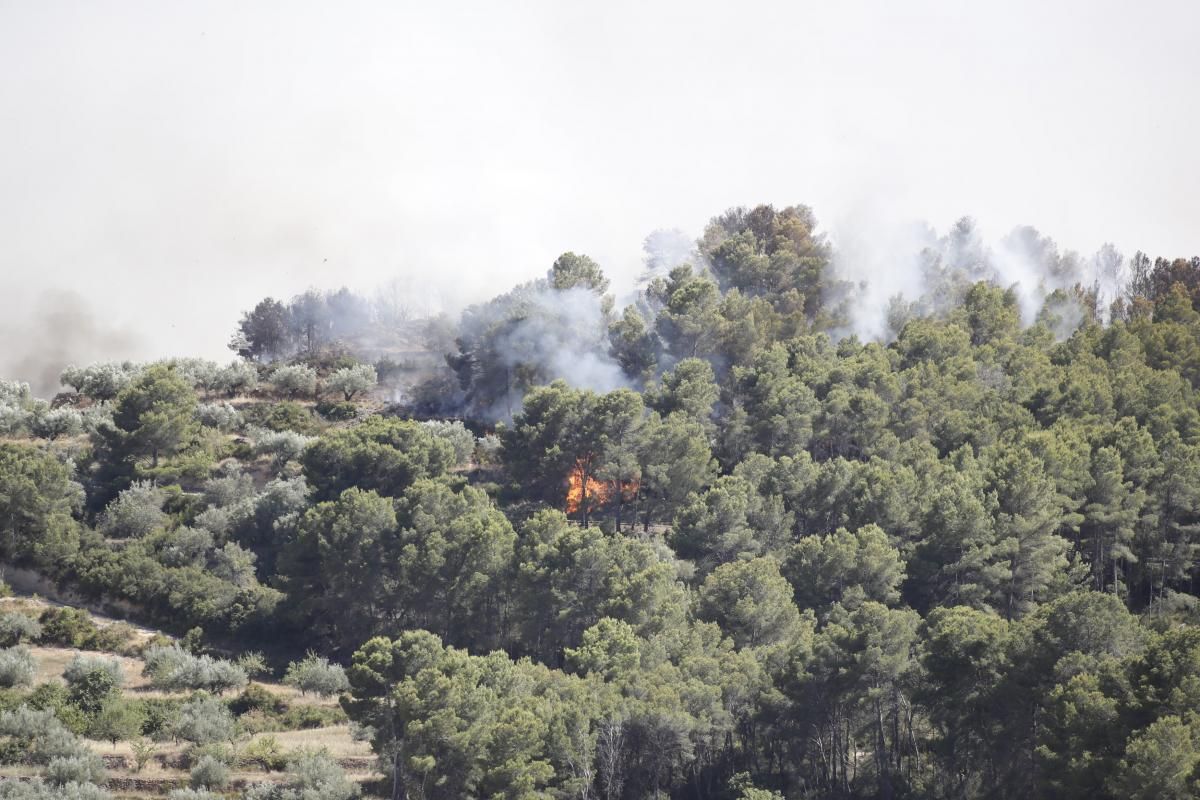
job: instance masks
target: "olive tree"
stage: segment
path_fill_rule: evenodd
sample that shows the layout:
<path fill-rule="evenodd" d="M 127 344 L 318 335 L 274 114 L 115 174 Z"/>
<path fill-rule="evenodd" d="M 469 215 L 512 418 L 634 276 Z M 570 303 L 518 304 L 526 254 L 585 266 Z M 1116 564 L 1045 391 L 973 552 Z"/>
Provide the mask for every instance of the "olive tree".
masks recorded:
<path fill-rule="evenodd" d="M 291 663 L 288 667 L 284 680 L 285 684 L 300 690 L 302 694 L 312 693 L 325 697 L 341 693 L 350 687 L 344 669 L 339 665 L 331 663 L 325 658 L 310 652 L 303 660 Z"/>
<path fill-rule="evenodd" d="M 367 364 L 358 364 L 353 366 L 342 368 L 332 373 L 326 380 L 325 384 L 327 388 L 341 392 L 346 401 L 351 401 L 356 394 L 370 391 L 377 383 L 378 377 L 374 366 Z"/>

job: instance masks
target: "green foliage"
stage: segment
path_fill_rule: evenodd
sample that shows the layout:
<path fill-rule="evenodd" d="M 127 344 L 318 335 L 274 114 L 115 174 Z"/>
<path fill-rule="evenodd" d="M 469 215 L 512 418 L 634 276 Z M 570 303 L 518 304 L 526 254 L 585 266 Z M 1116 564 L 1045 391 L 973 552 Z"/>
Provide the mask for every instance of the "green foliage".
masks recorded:
<path fill-rule="evenodd" d="M 257 403 L 242 407 L 242 414 L 248 424 L 277 432 L 289 430 L 304 434 L 313 434 L 319 431 L 319 427 L 311 412 L 304 406 L 292 400 L 272 403 Z"/>
<path fill-rule="evenodd" d="M 0 687 L 8 688 L 31 685 L 36 671 L 36 665 L 28 648 L 23 646 L 14 646 L 0 651 Z"/>
<path fill-rule="evenodd" d="M 316 412 L 323 418 L 332 422 L 342 422 L 355 419 L 358 415 L 358 405 L 349 401 L 321 401 L 315 405 Z"/>
<path fill-rule="evenodd" d="M 177 646 L 157 646 L 148 649 L 143 656 L 144 663 L 143 672 L 156 688 L 171 690 L 205 690 L 219 693 L 245 686 L 247 682 L 246 672 L 234 663 L 206 655 L 195 655 Z"/>
<path fill-rule="evenodd" d="M 160 457 L 173 455 L 189 445 L 199 433 L 193 416 L 197 403 L 196 395 L 187 381 L 170 365 L 153 365 L 140 373 L 114 400 L 113 426 L 102 434 L 103 443 L 119 459 L 150 457 L 152 466 L 157 467 Z"/>
<path fill-rule="evenodd" d="M 339 369 L 329 375 L 324 384 L 327 389 L 341 393 L 345 402 L 350 402 L 356 394 L 365 393 L 374 388 L 378 380 L 374 366 L 367 364 L 357 364 Z"/>
<path fill-rule="evenodd" d="M 79 546 L 79 527 L 73 516 L 80 510 L 83 497 L 81 487 L 73 481 L 70 468 L 48 453 L 33 447 L 0 442 L 0 556 L 20 563 L 65 564 Z"/>
<path fill-rule="evenodd" d="M 42 627 L 40 623 L 24 613 L 13 611 L 0 612 L 0 647 L 8 647 L 35 640 L 42 636 Z"/>
<path fill-rule="evenodd" d="M 89 725 L 87 733 L 90 738 L 108 741 L 115 747 L 118 742 L 132 740 L 140 734 L 146 718 L 140 707 L 123 698 L 118 695 L 108 696 L 96 712 Z"/>
<path fill-rule="evenodd" d="M 99 630 L 88 613 L 80 609 L 65 607 L 51 607 L 43 611 L 40 617 L 42 628 L 41 642 L 49 644 L 54 644 L 72 648 L 91 649 L 99 634 Z"/>
<path fill-rule="evenodd" d="M 171 731 L 174 736 L 197 745 L 204 745 L 233 742 L 238 730 L 235 721 L 227 706 L 214 696 L 201 692 L 181 706 Z"/>
<path fill-rule="evenodd" d="M 410 485 L 421 478 L 441 476 L 453 463 L 453 449 L 419 423 L 375 416 L 349 429 L 335 431 L 324 436 L 306 450 L 302 459 L 305 476 L 319 500 L 333 500 L 348 488 L 373 489 L 388 497 L 397 497 Z"/>
<path fill-rule="evenodd" d="M 330 663 L 327 659 L 311 652 L 302 660 L 289 664 L 284 680 L 285 684 L 299 689 L 303 695 L 311 692 L 322 697 L 326 697 L 338 694 L 349 688 L 344 669 L 339 665 Z"/>
<path fill-rule="evenodd" d="M 205 755 L 199 759 L 190 772 L 189 781 L 193 789 L 223 789 L 229 783 L 230 771 L 228 766 L 210 755 Z"/>
<path fill-rule="evenodd" d="M 360 795 L 359 786 L 347 777 L 331 756 L 321 751 L 302 753 L 288 761 L 286 767 L 290 775 L 284 784 L 259 784 L 248 788 L 245 794 L 246 800 L 350 800 Z"/>
<path fill-rule="evenodd" d="M 38 777 L 30 781 L 8 781 L 0 782 L 0 797 L 4 800 L 111 800 L 112 796 L 107 790 L 90 783 L 70 783 L 63 785 L 47 783 Z"/>

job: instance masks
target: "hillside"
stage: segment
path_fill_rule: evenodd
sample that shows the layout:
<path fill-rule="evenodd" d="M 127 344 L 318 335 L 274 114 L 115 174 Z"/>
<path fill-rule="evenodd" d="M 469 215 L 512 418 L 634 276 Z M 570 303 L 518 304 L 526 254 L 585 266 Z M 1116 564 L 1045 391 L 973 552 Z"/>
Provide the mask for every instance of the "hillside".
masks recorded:
<path fill-rule="evenodd" d="M 367 326 L 346 291 L 262 300 L 241 318 L 228 365 L 193 359 L 69 367 L 53 404 L 14 382 L 0 382 L 0 564 L 25 598 L 7 599 L 0 620 L 0 767 L 0 798 L 121 795 L 288 800 L 519 798 L 523 800 L 843 800 L 847 798 L 1138 798 L 1191 796 L 1200 784 L 1200 590 L 1200 260 L 1068 254 L 1033 229 L 1018 229 L 1000 252 L 985 247 L 968 219 L 925 249 L 922 285 L 890 303 L 877 340 L 851 335 L 866 289 L 844 279 L 810 208 L 758 206 L 714 217 L 686 263 L 657 269 L 627 306 L 618 309 L 605 272 L 588 256 L 564 252 L 541 277 L 440 323 L 441 360 L 425 359 L 398 402 L 384 378 L 393 364 L 353 348 Z M 120 622 L 31 601 L 32 591 Z M 80 648 L 116 652 L 117 663 L 76 658 Z M 1017 253 L 1030 282 L 1005 283 Z"/>

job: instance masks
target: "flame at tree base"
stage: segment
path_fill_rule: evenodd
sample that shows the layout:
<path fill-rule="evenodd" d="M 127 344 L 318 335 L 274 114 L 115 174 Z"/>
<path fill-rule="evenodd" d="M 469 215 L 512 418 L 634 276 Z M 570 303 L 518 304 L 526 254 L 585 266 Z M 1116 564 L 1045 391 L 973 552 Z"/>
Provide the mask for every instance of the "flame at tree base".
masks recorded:
<path fill-rule="evenodd" d="M 589 514 L 618 499 L 628 503 L 636 497 L 640 485 L 638 481 L 600 481 L 588 475 L 586 483 L 587 510 Z M 568 514 L 575 514 L 583 510 L 585 490 L 584 475 L 586 471 L 583 461 L 579 461 L 567 476 L 568 486 L 565 507 Z"/>

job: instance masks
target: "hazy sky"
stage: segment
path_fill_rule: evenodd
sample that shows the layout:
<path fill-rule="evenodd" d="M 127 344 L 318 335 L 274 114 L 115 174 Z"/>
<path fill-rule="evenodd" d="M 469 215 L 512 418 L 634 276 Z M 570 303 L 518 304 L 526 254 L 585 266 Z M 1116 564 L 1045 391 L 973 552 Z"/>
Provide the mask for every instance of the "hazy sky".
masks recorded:
<path fill-rule="evenodd" d="M 477 299 L 543 273 L 558 253 L 569 248 L 593 255 L 619 281 L 638 272 L 643 236 L 661 226 L 698 233 L 709 217 L 735 204 L 808 202 L 834 237 L 865 236 L 898 220 L 925 219 L 939 229 L 970 213 L 994 236 L 1024 222 L 1087 254 L 1108 240 L 1123 250 L 1175 256 L 1200 253 L 1200 48 L 1200 4 L 1192 2 L 848 2 L 362 3 L 0 0 L 0 369 L 30 377 L 32 352 L 80 360 L 190 353 L 220 358 L 239 312 L 266 294 L 288 296 L 309 286 L 372 288 L 397 276 L 420 298 L 451 303 Z"/>

